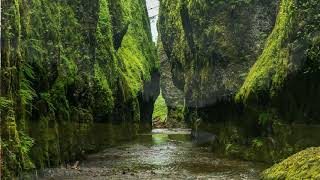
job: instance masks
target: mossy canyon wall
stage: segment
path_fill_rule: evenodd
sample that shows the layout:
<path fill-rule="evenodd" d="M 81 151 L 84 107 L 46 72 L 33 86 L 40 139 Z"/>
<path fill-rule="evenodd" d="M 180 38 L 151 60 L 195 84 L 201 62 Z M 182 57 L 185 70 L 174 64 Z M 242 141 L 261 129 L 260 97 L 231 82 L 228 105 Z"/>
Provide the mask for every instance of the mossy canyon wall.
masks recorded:
<path fill-rule="evenodd" d="M 91 1 L 83 0 L 60 1 L 42 0 L 2 0 L 1 75 L 1 95 L 0 99 L 1 117 L 1 146 L 3 154 L 3 172 L 5 177 L 14 176 L 23 171 L 36 167 L 40 168 L 54 166 L 71 161 L 83 153 L 94 151 L 118 139 L 117 134 L 127 135 L 131 139 L 140 130 L 150 129 L 154 101 L 159 93 L 159 75 L 156 49 L 151 36 L 149 20 L 146 7 L 145 0 L 95 0 Z M 97 126 L 97 122 L 105 124 Z"/>
<path fill-rule="evenodd" d="M 320 2 L 316 0 L 234 0 L 230 1 L 216 0 L 161 0 L 160 9 L 159 26 L 160 36 L 167 61 L 171 66 L 173 84 L 183 92 L 185 121 L 190 124 L 193 128 L 195 138 L 202 142 L 207 139 L 214 150 L 230 155 L 252 160 L 258 160 L 272 162 L 282 159 L 295 152 L 307 147 L 320 145 L 320 138 L 318 134 L 320 121 L 319 117 L 320 97 L 320 25 Z"/>

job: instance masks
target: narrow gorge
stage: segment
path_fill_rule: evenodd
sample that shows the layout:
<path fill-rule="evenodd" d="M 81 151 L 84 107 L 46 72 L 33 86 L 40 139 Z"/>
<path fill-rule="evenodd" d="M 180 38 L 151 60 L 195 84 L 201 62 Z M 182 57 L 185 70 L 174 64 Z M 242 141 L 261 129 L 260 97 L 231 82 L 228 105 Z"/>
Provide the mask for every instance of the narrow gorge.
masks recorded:
<path fill-rule="evenodd" d="M 0 173 L 2 179 L 320 179 L 320 22 L 320 1 L 316 0 L 123 0 L 71 0 L 67 1 L 47 0 L 1 0 L 1 45 L 0 122 L 1 144 Z"/>

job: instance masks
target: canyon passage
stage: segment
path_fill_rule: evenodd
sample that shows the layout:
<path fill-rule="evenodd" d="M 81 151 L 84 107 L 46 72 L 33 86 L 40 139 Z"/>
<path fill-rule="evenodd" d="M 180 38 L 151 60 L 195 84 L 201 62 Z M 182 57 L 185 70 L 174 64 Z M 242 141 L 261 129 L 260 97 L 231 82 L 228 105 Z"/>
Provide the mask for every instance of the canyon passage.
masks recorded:
<path fill-rule="evenodd" d="M 0 169 L 1 179 L 202 179 L 320 179 L 320 0 L 75 0 L 1 0 L 0 124 Z"/>

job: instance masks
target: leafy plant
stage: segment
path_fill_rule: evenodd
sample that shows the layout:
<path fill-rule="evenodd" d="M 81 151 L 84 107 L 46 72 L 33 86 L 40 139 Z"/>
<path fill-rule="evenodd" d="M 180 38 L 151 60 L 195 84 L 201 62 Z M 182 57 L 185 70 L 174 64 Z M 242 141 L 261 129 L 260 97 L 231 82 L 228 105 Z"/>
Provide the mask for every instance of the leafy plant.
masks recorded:
<path fill-rule="evenodd" d="M 274 110 L 269 110 L 271 111 L 262 112 L 260 113 L 258 121 L 260 125 L 265 126 L 271 124 L 276 120 L 277 120 L 277 116 Z"/>
<path fill-rule="evenodd" d="M 165 104 L 165 99 L 163 97 L 161 92 L 157 99 L 154 106 L 154 111 L 152 117 L 154 119 L 160 118 L 161 121 L 165 121 L 168 113 L 168 109 L 166 103 Z"/>
<path fill-rule="evenodd" d="M 261 148 L 263 146 L 263 142 L 262 139 L 256 138 L 252 140 L 252 146 L 257 149 Z"/>

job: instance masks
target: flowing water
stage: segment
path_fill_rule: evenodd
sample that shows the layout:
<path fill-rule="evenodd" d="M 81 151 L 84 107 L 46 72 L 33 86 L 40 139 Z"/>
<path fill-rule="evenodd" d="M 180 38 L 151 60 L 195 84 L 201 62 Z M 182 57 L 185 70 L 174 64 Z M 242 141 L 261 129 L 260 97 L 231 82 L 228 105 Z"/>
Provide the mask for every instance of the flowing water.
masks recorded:
<path fill-rule="evenodd" d="M 37 173 L 38 179 L 77 179 L 81 180 L 94 179 L 229 179 L 258 179 L 258 174 L 266 167 L 262 164 L 232 159 L 218 158 L 207 147 L 198 147 L 193 145 L 191 139 L 190 130 L 184 129 L 154 129 L 152 133 L 139 135 L 137 139 L 127 143 L 123 143 L 107 149 L 99 153 L 87 156 L 87 159 L 81 162 L 75 167 L 64 168 L 66 167 L 46 169 Z"/>

